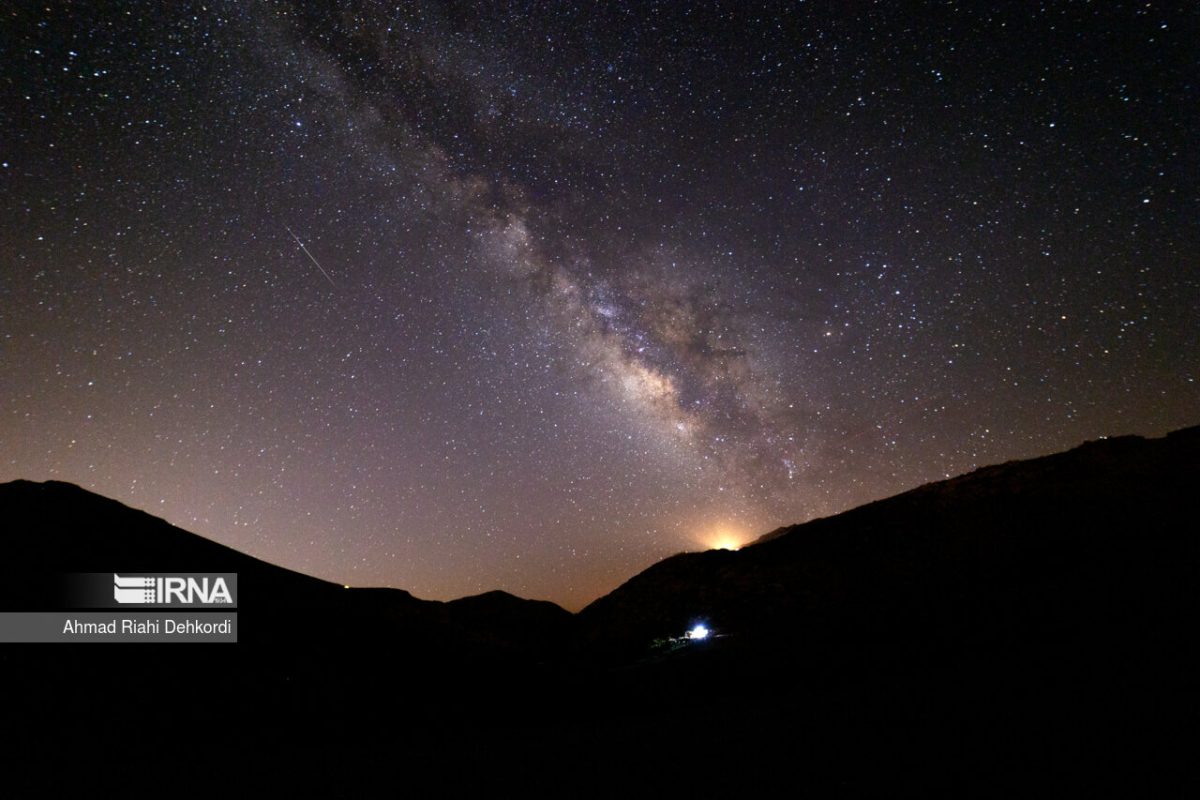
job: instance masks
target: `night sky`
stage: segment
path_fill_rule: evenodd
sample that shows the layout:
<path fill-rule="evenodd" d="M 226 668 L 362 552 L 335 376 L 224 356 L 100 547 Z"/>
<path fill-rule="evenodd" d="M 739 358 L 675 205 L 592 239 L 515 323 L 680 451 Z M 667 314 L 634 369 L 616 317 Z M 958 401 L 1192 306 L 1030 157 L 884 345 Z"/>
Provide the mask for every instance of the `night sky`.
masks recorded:
<path fill-rule="evenodd" d="M 578 608 L 665 555 L 749 538 L 994 462 L 1046 454 L 1107 434 L 1157 435 L 1200 421 L 1200 13 L 1194 3 L 683 3 L 18 2 L 0 12 L 0 479 L 68 480 L 270 561 L 347 584 L 396 586 L 438 600 L 497 588 Z"/>

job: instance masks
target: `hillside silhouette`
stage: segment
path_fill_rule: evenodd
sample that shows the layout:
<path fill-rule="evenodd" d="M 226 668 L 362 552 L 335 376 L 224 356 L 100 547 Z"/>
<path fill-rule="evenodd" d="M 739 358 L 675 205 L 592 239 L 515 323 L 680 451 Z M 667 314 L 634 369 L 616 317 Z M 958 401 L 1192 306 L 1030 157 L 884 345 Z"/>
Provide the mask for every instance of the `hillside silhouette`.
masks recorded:
<path fill-rule="evenodd" d="M 51 771 L 17 790 L 75 786 L 88 767 L 113 763 L 119 740 L 103 736 L 116 720 L 153 719 L 171 734 L 140 740 L 156 775 L 166 778 L 199 753 L 247 766 L 246 790 L 304 789 L 341 795 L 433 783 L 447 792 L 479 787 L 519 794 L 701 786 L 711 791 L 754 792 L 772 784 L 800 790 L 950 791 L 980 794 L 1118 784 L 1152 791 L 1196 778 L 1181 731 L 1197 730 L 1194 688 L 1200 427 L 1156 439 L 1113 437 L 1047 457 L 988 467 L 824 519 L 775 531 L 741 550 L 682 554 L 659 562 L 573 616 L 552 604 L 495 592 L 445 603 L 420 600 L 397 589 L 348 589 L 263 562 L 66 483 L 18 481 L 0 486 L 5 577 L 0 590 L 4 610 L 37 608 L 49 598 L 50 575 L 80 571 L 218 571 L 239 573 L 240 642 L 235 645 L 0 645 L 0 679 L 8 690 L 6 755 L 24 763 L 51 763 L 68 751 L 84 772 Z M 702 641 L 683 636 L 697 622 L 714 633 Z"/>

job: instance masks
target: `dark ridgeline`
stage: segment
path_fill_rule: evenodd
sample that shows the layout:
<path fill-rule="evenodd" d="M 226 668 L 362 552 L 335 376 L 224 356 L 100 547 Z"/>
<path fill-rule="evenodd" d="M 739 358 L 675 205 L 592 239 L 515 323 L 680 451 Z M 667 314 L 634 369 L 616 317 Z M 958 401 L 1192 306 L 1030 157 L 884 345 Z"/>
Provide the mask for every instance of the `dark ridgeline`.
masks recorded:
<path fill-rule="evenodd" d="M 776 531 L 738 552 L 687 553 L 663 560 L 574 616 L 555 606 L 496 592 L 446 603 L 421 601 L 400 590 L 345 589 L 246 556 L 68 484 L 16 482 L 0 486 L 6 579 L 0 587 L 3 608 L 27 607 L 47 573 L 112 570 L 239 572 L 240 643 L 232 646 L 142 645 L 0 646 L 8 754 L 30 765 L 70 755 L 98 769 L 137 755 L 139 774 L 169 777 L 201 757 L 256 768 L 237 788 L 299 788 L 345 794 L 382 786 L 402 792 L 431 779 L 450 790 L 480 783 L 521 793 L 597 791 L 608 785 L 750 791 L 770 781 L 802 791 L 857 788 L 946 790 L 976 794 L 1064 790 L 1119 781 L 1154 792 L 1196 775 L 1188 744 L 1198 729 L 1195 654 L 1200 427 L 1155 440 L 1124 437 L 1093 442 L 1059 455 L 990 467 L 831 517 Z M 17 788 L 39 788 L 76 774 L 50 769 Z M 677 639 L 699 620 L 716 634 L 702 643 Z"/>

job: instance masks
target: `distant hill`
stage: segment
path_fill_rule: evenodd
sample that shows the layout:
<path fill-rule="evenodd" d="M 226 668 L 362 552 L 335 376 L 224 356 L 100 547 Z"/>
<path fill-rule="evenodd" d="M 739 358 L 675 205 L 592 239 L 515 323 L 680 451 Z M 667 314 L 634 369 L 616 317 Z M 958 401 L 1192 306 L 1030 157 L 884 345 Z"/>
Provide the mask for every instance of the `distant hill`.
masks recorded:
<path fill-rule="evenodd" d="M 831 517 L 776 530 L 737 552 L 714 551 L 676 555 L 654 565 L 579 613 L 582 643 L 591 653 L 635 652 L 656 638 L 681 634 L 693 621 L 704 620 L 716 631 L 745 638 L 814 637 L 831 640 L 879 635 L 913 641 L 939 636 L 943 641 L 986 638 L 1024 640 L 1085 630 L 1128 630 L 1165 623 L 1196 590 L 1200 486 L 1200 428 L 1189 428 L 1160 439 L 1122 437 L 1095 441 L 1057 455 L 987 467 Z"/>
<path fill-rule="evenodd" d="M 437 642 L 440 647 L 472 646 L 496 649 L 509 655 L 526 646 L 539 652 L 563 637 L 572 615 L 550 602 L 524 600 L 499 591 L 447 603 L 420 600 L 400 589 L 347 588 L 264 562 L 174 526 L 165 521 L 67 483 L 16 481 L 0 485 L 0 511 L 8 532 L 0 543 L 5 556 L 0 572 L 9 573 L 0 584 L 0 609 L 55 608 L 47 601 L 47 575 L 120 569 L 132 572 L 238 572 L 241 608 L 253 614 L 269 613 L 273 622 L 260 633 L 271 638 L 281 635 L 280 627 L 303 611 L 309 614 L 341 614 L 374 626 L 376 622 L 393 627 L 395 633 Z"/>
<path fill-rule="evenodd" d="M 396 589 L 347 589 L 262 562 L 65 483 L 0 484 L 0 608 L 31 608 L 47 573 L 106 570 L 238 571 L 240 640 L 237 645 L 0 645 L 0 685 L 6 689 L 3 759 L 34 767 L 0 783 L 13 797 L 89 787 L 108 775 L 119 790 L 135 781 L 176 781 L 208 761 L 243 768 L 239 790 L 356 796 L 435 783 L 441 793 L 565 794 L 627 792 L 632 785 L 674 795 L 687 785 L 718 794 L 756 795 L 770 792 L 1017 796 L 1115 787 L 1158 796 L 1197 776 L 1194 759 L 1197 589 L 1200 584 L 1200 427 L 1156 439 L 1124 437 L 1095 441 L 1058 455 L 989 467 L 831 517 L 775 531 L 742 550 L 680 554 L 654 565 L 574 616 L 556 606 L 495 592 L 445 603 L 420 600 Z M 714 633 L 702 641 L 682 636 L 698 622 Z"/>

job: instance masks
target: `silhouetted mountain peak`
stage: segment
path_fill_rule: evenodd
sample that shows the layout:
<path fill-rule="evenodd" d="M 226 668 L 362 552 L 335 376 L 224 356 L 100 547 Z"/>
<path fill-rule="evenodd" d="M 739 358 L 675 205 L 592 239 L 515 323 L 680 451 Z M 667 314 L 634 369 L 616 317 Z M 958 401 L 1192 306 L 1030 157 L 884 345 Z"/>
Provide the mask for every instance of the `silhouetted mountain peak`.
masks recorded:
<path fill-rule="evenodd" d="M 740 550 L 679 554 L 655 564 L 579 612 L 585 650 L 632 652 L 661 637 L 681 634 L 690 620 L 704 619 L 723 631 L 759 635 L 777 625 L 800 626 L 812 635 L 892 625 L 898 630 L 920 619 L 944 628 L 973 607 L 976 622 L 1005 613 L 998 607 L 1020 581 L 1042 584 L 1048 593 L 1056 581 L 1080 592 L 1100 592 L 1107 581 L 1118 585 L 1121 595 L 1145 581 L 1150 566 L 1120 553 L 1156 560 L 1166 551 L 1161 540 L 1186 551 L 1181 520 L 1196 517 L 1197 478 L 1200 474 L 1200 430 L 1197 426 L 1157 439 L 1123 436 L 1089 442 L 1064 453 L 985 467 L 828 517 L 774 531 Z"/>
<path fill-rule="evenodd" d="M 791 764 L 806 754 L 801 781 L 826 764 L 840 789 L 846 775 L 867 771 L 893 789 L 896 775 L 927 758 L 934 773 L 975 780 L 971 752 L 1028 752 L 1057 761 L 1073 747 L 1086 773 L 1106 746 L 1118 761 L 1140 746 L 1162 753 L 1179 742 L 1166 718 L 1188 694 L 1197 668 L 1187 655 L 1195 624 L 1200 505 L 1200 427 L 1156 439 L 1125 437 L 1096 441 L 1054 456 L 987 467 L 830 517 L 782 529 L 741 550 L 678 554 L 653 565 L 574 616 L 552 604 L 495 591 L 444 603 L 420 600 L 399 589 L 346 589 L 259 561 L 69 484 L 18 481 L 0 486 L 1 558 L 27 580 L 39 571 L 170 570 L 239 572 L 239 644 L 196 659 L 193 647 L 100 647 L 80 671 L 77 647 L 13 646 L 0 655 L 11 719 L 53 721 L 55 742 L 71 729 L 58 721 L 87 713 L 70 753 L 87 753 L 113 719 L 160 720 L 166 699 L 175 728 L 166 746 L 192 760 L 197 746 L 220 742 L 221 758 L 240 747 L 255 755 L 274 742 L 287 763 L 383 761 L 403 752 L 446 777 L 467 763 L 532 764 L 539 774 L 558 769 L 577 781 L 581 756 L 598 772 L 643 752 L 650 771 L 674 785 L 677 770 L 715 763 L 742 794 L 752 759 Z M 19 581 L 0 581 L 0 604 L 21 596 Z M 712 636 L 687 636 L 702 623 Z"/>
<path fill-rule="evenodd" d="M 539 651 L 560 640 L 572 615 L 551 602 L 524 600 L 500 590 L 448 603 L 418 599 L 403 589 L 360 587 L 349 588 L 276 566 L 174 526 L 165 521 L 69 483 L 19 480 L 0 485 L 0 508 L 9 534 L 2 544 L 7 563 L 35 581 L 43 574 L 119 570 L 134 572 L 238 572 L 242 606 L 254 612 L 270 609 L 349 614 L 361 619 L 365 628 L 373 624 L 426 641 L 436 639 L 442 648 L 481 647 L 511 652 L 531 647 Z M 28 589 L 23 580 L 0 585 L 0 599 L 15 602 Z"/>

